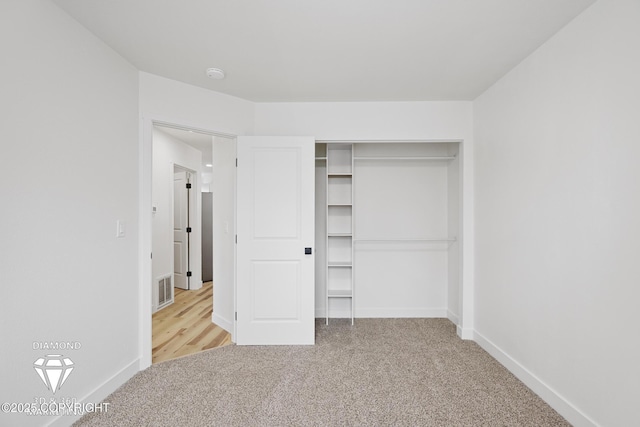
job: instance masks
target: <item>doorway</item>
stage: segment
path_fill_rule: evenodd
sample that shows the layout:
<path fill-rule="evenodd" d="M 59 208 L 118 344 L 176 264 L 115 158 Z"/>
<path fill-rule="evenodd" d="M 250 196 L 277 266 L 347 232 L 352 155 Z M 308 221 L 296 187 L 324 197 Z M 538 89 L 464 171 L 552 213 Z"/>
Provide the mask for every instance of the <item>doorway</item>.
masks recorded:
<path fill-rule="evenodd" d="M 233 274 L 231 283 L 226 284 L 232 291 L 221 293 L 231 295 L 231 299 L 219 298 L 214 299 L 214 294 L 226 289 L 217 289 L 205 270 L 214 264 L 212 251 L 204 250 L 204 215 L 208 216 L 210 226 L 227 229 L 228 239 L 233 238 L 235 231 L 235 202 L 233 198 L 227 209 L 231 212 L 219 221 L 210 218 L 217 213 L 204 209 L 203 195 L 211 196 L 213 189 L 214 162 L 218 166 L 222 162 L 233 163 L 233 169 L 226 167 L 226 176 L 232 171 L 234 176 L 217 179 L 229 188 L 228 192 L 235 195 L 235 141 L 230 139 L 220 140 L 218 145 L 229 146 L 232 141 L 232 159 L 227 155 L 220 156 L 217 163 L 212 159 L 216 136 L 211 132 L 151 121 L 146 139 L 150 153 L 152 229 L 150 235 L 152 288 L 149 296 L 153 301 L 151 312 L 147 318 L 143 311 L 142 339 L 143 349 L 143 365 L 147 359 L 148 364 L 231 343 L 232 324 L 215 325 L 212 320 L 217 317 L 225 320 L 223 307 L 214 308 L 214 300 L 220 306 L 229 306 L 226 311 L 233 312 Z M 171 302 L 162 307 L 157 306 L 156 279 L 168 271 L 173 281 Z M 170 224 L 169 236 L 156 233 L 156 226 Z M 222 265 L 217 270 L 222 272 L 234 270 L 233 258 L 229 265 Z M 208 233 L 213 235 L 213 230 L 209 228 Z M 148 340 L 145 330 L 149 330 Z"/>

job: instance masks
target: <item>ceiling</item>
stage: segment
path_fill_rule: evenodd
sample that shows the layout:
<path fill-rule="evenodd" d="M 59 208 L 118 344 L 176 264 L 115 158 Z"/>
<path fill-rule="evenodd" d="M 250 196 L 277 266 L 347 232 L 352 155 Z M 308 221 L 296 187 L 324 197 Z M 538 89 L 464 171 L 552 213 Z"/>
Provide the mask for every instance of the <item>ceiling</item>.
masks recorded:
<path fill-rule="evenodd" d="M 202 152 L 202 172 L 206 173 L 212 171 L 211 167 L 205 166 L 210 163 L 211 165 L 213 157 L 212 153 L 213 143 L 213 135 L 188 130 L 156 125 L 155 128 L 174 137 L 175 138 L 189 145 Z"/>
<path fill-rule="evenodd" d="M 596 0 L 214 0 L 52 0 L 140 70 L 172 79 L 257 102 L 300 101 L 401 101 L 424 100 L 473 100 Z M 223 68 L 228 76 L 223 81 L 206 78 L 205 70 L 210 67 Z"/>

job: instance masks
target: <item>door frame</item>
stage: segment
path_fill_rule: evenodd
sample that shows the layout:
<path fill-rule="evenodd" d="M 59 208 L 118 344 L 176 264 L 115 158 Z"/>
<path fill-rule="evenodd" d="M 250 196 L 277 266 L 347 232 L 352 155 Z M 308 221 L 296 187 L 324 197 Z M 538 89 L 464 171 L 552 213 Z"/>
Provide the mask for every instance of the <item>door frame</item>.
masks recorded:
<path fill-rule="evenodd" d="M 152 183 L 153 161 L 152 153 L 153 143 L 153 129 L 154 125 L 173 127 L 179 129 L 197 131 L 220 137 L 235 139 L 237 135 L 217 131 L 204 126 L 186 122 L 182 120 L 152 115 L 142 115 L 139 130 L 139 167 L 138 242 L 138 271 L 139 323 L 138 334 L 140 370 L 146 369 L 152 362 L 152 309 L 153 303 L 152 284 L 153 280 L 152 273 Z"/>

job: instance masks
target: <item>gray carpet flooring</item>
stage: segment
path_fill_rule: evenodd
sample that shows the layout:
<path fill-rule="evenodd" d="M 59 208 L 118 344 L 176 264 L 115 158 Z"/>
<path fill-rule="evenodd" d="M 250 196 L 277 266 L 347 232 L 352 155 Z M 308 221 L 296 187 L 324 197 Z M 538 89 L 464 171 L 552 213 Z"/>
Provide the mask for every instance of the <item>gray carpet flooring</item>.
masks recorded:
<path fill-rule="evenodd" d="M 358 319 L 352 327 L 350 321 L 338 319 L 326 326 L 323 321 L 316 321 L 316 346 L 264 346 L 246 347 L 231 345 L 155 365 L 139 373 L 105 400 L 110 403 L 107 413 L 87 415 L 78 421 L 76 426 L 173 426 L 508 426 L 569 426 L 566 421 L 474 342 L 460 340 L 456 335 L 454 325 L 446 319 Z"/>

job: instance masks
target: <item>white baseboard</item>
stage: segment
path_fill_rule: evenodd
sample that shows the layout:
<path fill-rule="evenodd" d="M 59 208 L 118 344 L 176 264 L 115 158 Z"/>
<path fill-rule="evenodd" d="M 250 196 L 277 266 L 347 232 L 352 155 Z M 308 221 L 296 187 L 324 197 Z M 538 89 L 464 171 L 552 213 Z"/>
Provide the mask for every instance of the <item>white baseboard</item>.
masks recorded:
<path fill-rule="evenodd" d="M 447 310 L 443 308 L 360 308 L 356 310 L 356 317 L 361 318 L 447 318 Z"/>
<path fill-rule="evenodd" d="M 140 360 L 137 359 L 97 387 L 85 397 L 77 400 L 80 403 L 89 403 L 96 404 L 101 402 L 108 396 L 139 372 Z M 47 425 L 50 427 L 68 427 L 81 418 L 82 415 L 70 415 L 66 416 L 59 416 Z"/>
<path fill-rule="evenodd" d="M 215 313 L 213 313 L 212 316 L 212 322 L 219 326 L 226 331 L 231 334 L 233 334 L 233 322 L 230 321 Z"/>
<path fill-rule="evenodd" d="M 474 340 L 475 336 L 473 329 L 464 329 L 458 325 L 457 324 L 456 330 L 457 334 L 461 339 L 466 340 Z"/>
<path fill-rule="evenodd" d="M 358 308 L 355 313 L 355 318 L 449 318 L 447 310 L 442 308 Z M 350 318 L 352 313 L 348 310 L 341 310 L 331 309 L 331 318 Z M 325 308 L 316 308 L 315 313 L 315 318 L 324 318 L 326 314 Z"/>
<path fill-rule="evenodd" d="M 456 325 L 460 324 L 459 323 L 459 317 L 450 310 L 447 310 L 447 317 L 450 321 Z"/>
<path fill-rule="evenodd" d="M 351 314 L 350 310 L 340 310 L 332 309 L 331 312 L 331 318 L 351 318 Z M 326 310 L 323 308 L 316 308 L 315 313 L 315 317 L 318 318 L 325 318 L 326 316 Z"/>
<path fill-rule="evenodd" d="M 598 424 L 574 406 L 558 393 L 518 362 L 477 331 L 473 331 L 474 340 L 487 352 L 504 366 L 519 379 L 575 427 L 598 427 Z"/>

